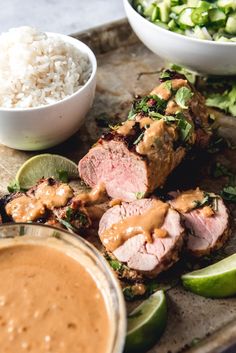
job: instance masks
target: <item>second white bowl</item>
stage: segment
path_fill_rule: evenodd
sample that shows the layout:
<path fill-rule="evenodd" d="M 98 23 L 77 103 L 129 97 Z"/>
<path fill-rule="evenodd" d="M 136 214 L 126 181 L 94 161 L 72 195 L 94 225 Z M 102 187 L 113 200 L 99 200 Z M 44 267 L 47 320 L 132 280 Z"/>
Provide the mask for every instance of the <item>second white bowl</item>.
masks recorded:
<path fill-rule="evenodd" d="M 56 145 L 66 140 L 80 128 L 88 111 L 91 107 L 94 99 L 96 84 L 96 78 L 97 64 L 95 56 L 89 47 L 80 41 L 74 38 L 65 35 L 53 33 L 46 33 L 51 37 L 59 37 L 64 41 L 71 44 L 83 53 L 87 54 L 92 67 L 92 72 L 90 77 L 83 87 L 70 96 L 58 102 L 39 107 L 24 109 L 10 109 L 0 108 L 0 143 L 12 148 L 22 150 L 42 150 Z"/>
<path fill-rule="evenodd" d="M 129 0 L 123 0 L 126 13 L 131 26 L 141 41 L 151 50 L 156 54 L 172 63 L 180 65 L 202 74 L 217 75 L 232 75 L 236 74 L 236 42 L 217 42 L 213 41 L 196 39 L 172 32 L 152 23 L 140 15 L 131 5 Z"/>

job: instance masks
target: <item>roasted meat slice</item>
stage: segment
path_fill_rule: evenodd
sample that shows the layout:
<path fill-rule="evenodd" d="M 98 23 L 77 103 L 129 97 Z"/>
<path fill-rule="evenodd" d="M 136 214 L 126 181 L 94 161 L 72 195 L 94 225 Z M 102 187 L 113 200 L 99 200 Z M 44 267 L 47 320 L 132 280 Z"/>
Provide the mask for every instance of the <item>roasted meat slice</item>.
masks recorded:
<path fill-rule="evenodd" d="M 103 216 L 100 221 L 99 228 L 99 236 L 107 250 L 111 252 L 119 261 L 128 265 L 130 269 L 136 270 L 143 273 L 149 277 L 153 277 L 167 269 L 179 259 L 179 255 L 183 242 L 184 230 L 180 223 L 180 216 L 177 212 L 160 201 L 153 199 L 144 199 L 128 203 L 124 202 L 109 209 Z"/>
<path fill-rule="evenodd" d="M 82 179 L 92 188 L 100 184 L 104 185 L 109 196 L 127 201 L 137 200 L 137 195 L 144 196 L 152 192 L 155 188 L 163 186 L 169 174 L 180 164 L 187 152 L 192 146 L 199 145 L 206 146 L 210 136 L 208 121 L 208 114 L 203 98 L 189 83 L 183 76 L 171 74 L 168 80 L 162 83 L 152 91 L 150 95 L 137 99 L 134 103 L 128 119 L 121 126 L 101 137 L 79 163 L 79 172 Z"/>
<path fill-rule="evenodd" d="M 173 208 L 174 208 L 180 213 L 188 234 L 186 246 L 187 251 L 192 255 L 199 257 L 200 256 L 207 255 L 216 250 L 222 247 L 228 238 L 230 233 L 228 211 L 222 199 L 217 195 L 211 193 L 203 192 L 198 188 L 195 190 L 190 190 L 180 193 L 172 193 L 173 198 L 170 202 Z"/>

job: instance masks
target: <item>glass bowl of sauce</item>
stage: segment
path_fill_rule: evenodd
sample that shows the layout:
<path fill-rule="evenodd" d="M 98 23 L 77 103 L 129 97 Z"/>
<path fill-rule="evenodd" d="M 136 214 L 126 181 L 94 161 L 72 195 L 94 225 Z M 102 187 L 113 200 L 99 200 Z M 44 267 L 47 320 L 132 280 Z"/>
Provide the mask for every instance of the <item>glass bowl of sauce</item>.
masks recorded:
<path fill-rule="evenodd" d="M 1 350 L 5 353 L 18 352 L 43 353 L 47 352 L 58 353 L 119 353 L 123 352 L 126 330 L 126 315 L 124 299 L 119 284 L 106 261 L 94 247 L 82 238 L 61 230 L 44 225 L 28 224 L 8 224 L 0 226 L 0 342 Z"/>

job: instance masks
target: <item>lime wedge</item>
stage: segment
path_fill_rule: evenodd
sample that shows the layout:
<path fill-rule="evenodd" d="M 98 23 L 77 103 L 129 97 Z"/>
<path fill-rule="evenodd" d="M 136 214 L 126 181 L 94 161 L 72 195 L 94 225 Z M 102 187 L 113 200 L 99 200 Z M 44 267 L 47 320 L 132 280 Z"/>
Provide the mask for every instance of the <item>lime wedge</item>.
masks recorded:
<path fill-rule="evenodd" d="M 126 338 L 125 353 L 133 353 L 144 352 L 153 346 L 163 332 L 165 328 L 167 319 L 167 311 L 166 300 L 164 292 L 161 289 L 152 295 L 133 311 L 129 314 L 128 319 L 128 329 Z"/>
<path fill-rule="evenodd" d="M 186 274 L 181 277 L 184 287 L 189 290 L 197 294 L 205 297 L 218 298 L 222 298 L 231 296 L 236 294 L 236 253 L 214 264 L 200 270 L 194 271 L 190 273 Z"/>
<path fill-rule="evenodd" d="M 64 179 L 60 177 L 66 174 L 69 179 L 73 179 L 78 178 L 78 169 L 76 164 L 72 161 L 64 157 L 58 155 L 50 154 L 42 154 L 31 158 L 28 160 L 21 166 L 16 175 L 16 181 L 22 189 L 28 189 L 36 184 L 38 180 L 44 177 L 53 177 L 58 180 Z"/>

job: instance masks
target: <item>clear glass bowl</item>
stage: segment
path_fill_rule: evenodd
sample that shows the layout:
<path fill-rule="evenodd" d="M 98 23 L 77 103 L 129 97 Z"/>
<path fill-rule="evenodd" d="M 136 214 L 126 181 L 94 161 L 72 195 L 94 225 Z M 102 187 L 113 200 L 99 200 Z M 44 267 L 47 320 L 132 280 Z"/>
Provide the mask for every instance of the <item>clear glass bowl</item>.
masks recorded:
<path fill-rule="evenodd" d="M 96 282 L 104 297 L 107 306 L 107 310 L 110 320 L 110 347 L 106 353 L 122 353 L 124 347 L 126 332 L 126 311 L 124 299 L 120 286 L 114 274 L 106 261 L 96 248 L 81 237 L 70 233 L 64 230 L 57 229 L 49 226 L 43 225 L 23 223 L 7 224 L 0 225 L 0 241 L 3 246 L 18 244 L 40 244 L 49 246 L 64 252 L 76 260 L 87 269 Z"/>

